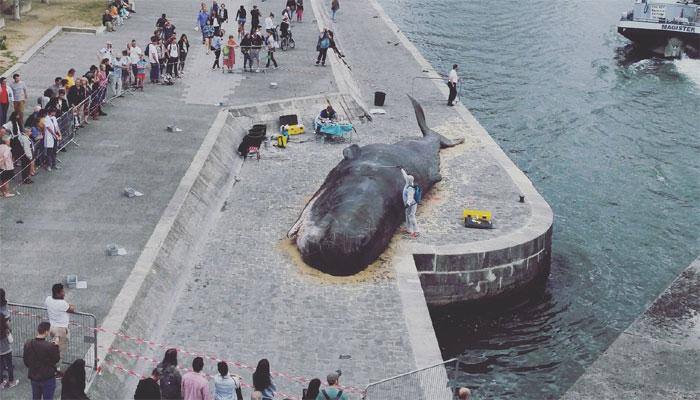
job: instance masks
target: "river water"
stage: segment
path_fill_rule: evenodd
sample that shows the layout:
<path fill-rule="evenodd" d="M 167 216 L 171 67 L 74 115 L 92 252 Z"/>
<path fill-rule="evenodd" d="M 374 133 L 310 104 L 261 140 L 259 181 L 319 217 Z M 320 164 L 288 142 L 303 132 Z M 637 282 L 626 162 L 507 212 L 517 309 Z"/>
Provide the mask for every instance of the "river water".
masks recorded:
<path fill-rule="evenodd" d="M 530 299 L 478 311 L 463 307 L 430 310 L 444 358 L 459 356 L 469 374 L 465 382 L 476 390 L 477 398 L 547 399 L 559 397 L 634 319 L 700 252 L 698 229 L 700 217 L 700 61 L 635 60 L 621 51 L 627 41 L 616 33 L 617 18 L 634 3 L 630 0 L 555 1 L 547 0 L 514 1 L 448 0 L 429 2 L 414 0 L 379 0 L 383 7 L 439 72 L 447 73 L 453 62 L 459 63 L 464 81 L 462 101 L 531 180 L 553 208 L 555 215 L 552 274 L 545 288 Z"/>

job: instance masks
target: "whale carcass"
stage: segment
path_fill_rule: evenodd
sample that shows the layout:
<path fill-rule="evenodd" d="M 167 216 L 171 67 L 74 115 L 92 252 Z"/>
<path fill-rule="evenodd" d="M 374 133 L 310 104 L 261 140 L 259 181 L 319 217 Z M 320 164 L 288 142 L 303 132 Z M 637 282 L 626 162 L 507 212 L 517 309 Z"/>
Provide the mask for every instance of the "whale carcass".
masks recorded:
<path fill-rule="evenodd" d="M 307 204 L 296 222 L 287 234 L 294 239 L 304 261 L 310 265 L 326 273 L 343 276 L 355 274 L 377 259 L 387 247 L 393 235 L 404 219 L 404 208 L 402 198 L 402 190 L 405 183 L 399 168 L 403 168 L 414 177 L 416 183 L 425 193 L 441 179 L 439 168 L 440 161 L 439 150 L 463 142 L 463 138 L 459 140 L 448 140 L 427 127 L 423 110 L 419 103 L 411 98 L 419 126 L 423 134 L 422 138 L 406 139 L 394 144 L 372 144 L 361 147 L 353 144 L 343 150 L 343 159 L 328 175 L 323 184 Z"/>

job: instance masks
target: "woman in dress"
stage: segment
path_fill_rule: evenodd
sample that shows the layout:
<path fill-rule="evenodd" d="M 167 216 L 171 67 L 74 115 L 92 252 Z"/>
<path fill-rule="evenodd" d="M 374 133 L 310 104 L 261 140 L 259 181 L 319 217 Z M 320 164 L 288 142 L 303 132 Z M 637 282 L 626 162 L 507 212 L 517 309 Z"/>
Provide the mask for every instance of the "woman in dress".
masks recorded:
<path fill-rule="evenodd" d="M 235 65 L 235 50 L 238 46 L 238 43 L 234 39 L 234 35 L 229 35 L 228 40 L 224 48 L 224 66 L 229 73 L 233 72 L 233 69 Z"/>

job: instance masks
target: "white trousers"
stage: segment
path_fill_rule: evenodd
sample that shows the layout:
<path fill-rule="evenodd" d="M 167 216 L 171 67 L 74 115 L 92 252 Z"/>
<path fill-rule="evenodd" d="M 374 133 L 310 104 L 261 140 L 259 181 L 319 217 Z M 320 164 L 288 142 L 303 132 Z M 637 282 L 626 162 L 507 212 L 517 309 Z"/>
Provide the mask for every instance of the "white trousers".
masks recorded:
<path fill-rule="evenodd" d="M 416 218 L 417 204 L 413 204 L 413 205 L 405 208 L 406 224 L 406 230 L 410 233 L 418 232 L 418 227 Z"/>

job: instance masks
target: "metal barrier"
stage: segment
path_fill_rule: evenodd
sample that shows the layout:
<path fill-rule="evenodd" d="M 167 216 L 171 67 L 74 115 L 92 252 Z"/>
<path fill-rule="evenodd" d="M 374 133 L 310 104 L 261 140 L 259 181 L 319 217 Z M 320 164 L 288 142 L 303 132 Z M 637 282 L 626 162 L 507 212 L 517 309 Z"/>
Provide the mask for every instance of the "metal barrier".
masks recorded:
<path fill-rule="evenodd" d="M 421 101 L 426 102 L 438 102 L 443 103 L 447 101 L 447 97 L 434 95 L 428 96 L 423 96 L 423 92 L 417 93 L 416 90 L 416 81 L 420 80 L 441 81 L 446 85 L 447 85 L 448 78 L 446 76 L 434 77 L 420 76 L 416 76 L 412 78 L 411 85 L 411 96 Z M 457 99 L 460 99 L 462 96 L 462 79 L 460 79 L 457 84 Z M 432 94 L 437 93 L 433 90 L 428 91 Z"/>
<path fill-rule="evenodd" d="M 402 399 L 425 400 L 452 400 L 454 396 L 454 383 L 456 375 L 459 371 L 459 361 L 455 358 L 430 366 L 385 379 L 368 385 L 365 391 L 364 400 L 387 400 Z"/>
<path fill-rule="evenodd" d="M 97 343 L 97 334 L 96 317 L 91 314 L 77 312 L 69 314 L 70 318 L 69 329 L 69 343 L 68 350 L 61 354 L 61 364 L 70 364 L 76 360 L 81 358 L 85 360 L 86 366 L 94 371 L 97 367 L 96 349 Z M 13 337 L 12 352 L 14 357 L 23 357 L 23 349 L 25 342 L 35 338 L 37 327 L 41 321 L 48 321 L 46 308 L 35 306 L 12 303 L 8 303 L 8 310 L 11 318 L 10 325 Z"/>

